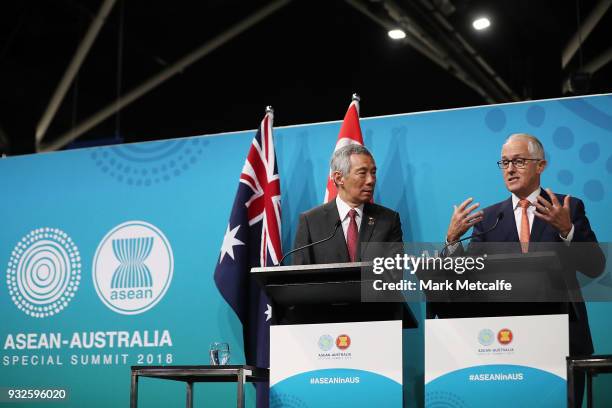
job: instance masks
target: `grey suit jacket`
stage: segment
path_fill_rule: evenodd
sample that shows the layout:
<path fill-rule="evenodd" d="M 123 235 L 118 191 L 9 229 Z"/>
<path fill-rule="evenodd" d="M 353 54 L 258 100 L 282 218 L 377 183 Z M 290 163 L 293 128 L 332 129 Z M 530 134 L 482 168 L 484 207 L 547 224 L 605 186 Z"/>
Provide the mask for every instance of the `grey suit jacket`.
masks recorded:
<path fill-rule="evenodd" d="M 400 217 L 398 213 L 385 207 L 376 204 L 366 203 L 359 233 L 358 260 L 370 260 L 376 256 L 385 256 L 377 253 L 382 249 L 378 246 L 367 247 L 369 242 L 390 242 L 401 243 L 403 239 Z M 300 215 L 298 227 L 294 243 L 295 248 L 321 240 L 331 235 L 339 218 L 336 202 L 334 200 L 312 209 Z M 349 257 L 345 239 L 341 226 L 339 226 L 333 238 L 325 242 L 297 252 L 293 256 L 293 265 L 349 262 Z"/>

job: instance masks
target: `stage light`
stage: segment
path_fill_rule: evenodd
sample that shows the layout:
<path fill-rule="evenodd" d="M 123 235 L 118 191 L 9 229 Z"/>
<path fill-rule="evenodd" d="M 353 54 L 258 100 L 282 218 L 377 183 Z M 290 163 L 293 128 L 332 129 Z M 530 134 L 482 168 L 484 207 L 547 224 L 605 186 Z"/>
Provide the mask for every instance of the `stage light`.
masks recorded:
<path fill-rule="evenodd" d="M 397 40 L 402 39 L 406 37 L 406 35 L 404 31 L 400 29 L 395 29 L 388 31 L 388 34 L 391 39 Z"/>
<path fill-rule="evenodd" d="M 481 17 L 474 20 L 472 24 L 474 29 L 479 30 L 483 30 L 489 27 L 491 23 L 489 19 L 485 17 Z"/>

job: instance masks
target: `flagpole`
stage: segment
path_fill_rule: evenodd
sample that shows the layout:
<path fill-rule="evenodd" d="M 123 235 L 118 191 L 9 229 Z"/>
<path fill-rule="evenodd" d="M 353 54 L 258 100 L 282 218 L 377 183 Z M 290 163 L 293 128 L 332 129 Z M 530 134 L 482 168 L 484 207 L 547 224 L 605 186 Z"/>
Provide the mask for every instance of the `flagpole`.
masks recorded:
<path fill-rule="evenodd" d="M 352 96 L 352 102 L 350 103 L 355 103 L 355 105 L 357 110 L 357 114 L 360 115 L 360 97 L 357 93 L 353 93 Z"/>
<path fill-rule="evenodd" d="M 272 106 L 268 105 L 267 107 L 266 105 L 265 112 L 266 114 L 271 113 L 273 114 L 274 112 L 274 110 Z"/>

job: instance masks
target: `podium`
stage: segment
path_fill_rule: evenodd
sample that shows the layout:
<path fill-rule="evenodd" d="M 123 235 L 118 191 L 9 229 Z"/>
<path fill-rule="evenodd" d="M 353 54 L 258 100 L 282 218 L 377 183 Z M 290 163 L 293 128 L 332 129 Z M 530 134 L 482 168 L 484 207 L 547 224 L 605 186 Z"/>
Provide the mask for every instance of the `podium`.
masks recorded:
<path fill-rule="evenodd" d="M 511 401 L 518 406 L 558 407 L 564 405 L 566 398 L 565 358 L 569 353 L 568 315 L 570 303 L 581 299 L 580 290 L 565 274 L 559 254 L 554 251 L 536 251 L 527 253 L 497 253 L 487 256 L 485 270 L 471 271 L 458 275 L 453 272 L 436 272 L 426 277 L 437 281 L 458 280 L 493 282 L 503 280 L 512 284 L 512 291 L 463 291 L 427 292 L 427 319 L 425 323 L 425 382 L 426 406 L 436 406 L 454 400 L 460 400 L 473 407 L 486 407 L 499 404 L 499 401 Z M 424 275 L 421 271 L 418 278 L 423 279 Z"/>
<path fill-rule="evenodd" d="M 511 316 L 444 319 L 426 319 L 425 324 L 425 407 L 460 406 L 475 408 L 484 408 L 506 404 L 515 407 L 557 408 L 565 406 L 567 389 L 565 359 L 569 351 L 568 324 L 567 314 L 555 315 Z"/>
<path fill-rule="evenodd" d="M 362 284 L 369 284 L 362 279 L 362 268 L 372 267 L 370 262 L 354 262 L 352 263 L 341 263 L 251 268 L 251 275 L 262 287 L 273 305 L 273 314 L 279 317 L 274 319 L 273 324 L 304 324 L 394 320 L 402 320 L 402 328 L 414 328 L 418 326 L 418 322 L 408 305 L 404 302 L 372 302 L 362 303 Z"/>
<path fill-rule="evenodd" d="M 374 401 L 379 406 L 401 408 L 403 401 L 402 328 L 417 327 L 417 320 L 405 302 L 375 302 L 361 303 L 361 284 L 370 284 L 362 279 L 362 269 L 372 265 L 364 262 L 309 265 L 252 268 L 251 275 L 262 287 L 273 304 L 273 321 L 270 332 L 270 405 L 336 407 L 338 400 L 351 407 L 371 407 Z"/>

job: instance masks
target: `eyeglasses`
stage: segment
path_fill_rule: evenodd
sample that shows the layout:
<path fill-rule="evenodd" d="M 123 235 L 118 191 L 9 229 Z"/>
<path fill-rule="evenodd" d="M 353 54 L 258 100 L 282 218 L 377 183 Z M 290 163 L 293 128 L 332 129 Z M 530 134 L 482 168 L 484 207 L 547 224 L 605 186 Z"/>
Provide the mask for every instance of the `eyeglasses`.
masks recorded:
<path fill-rule="evenodd" d="M 500 169 L 507 169 L 509 166 L 511 162 L 515 168 L 517 168 L 521 169 L 525 167 L 527 163 L 527 161 L 541 161 L 542 159 L 519 158 L 518 158 L 513 158 L 515 159 L 509 160 L 505 159 L 505 160 L 498 161 L 497 164 Z"/>

